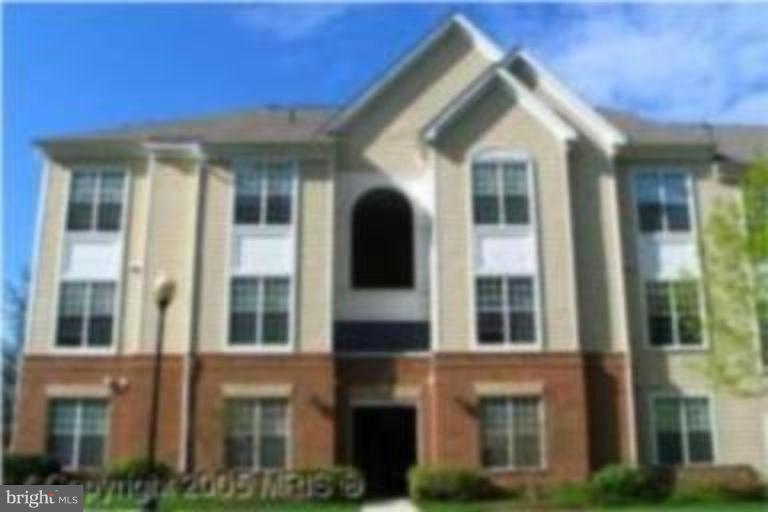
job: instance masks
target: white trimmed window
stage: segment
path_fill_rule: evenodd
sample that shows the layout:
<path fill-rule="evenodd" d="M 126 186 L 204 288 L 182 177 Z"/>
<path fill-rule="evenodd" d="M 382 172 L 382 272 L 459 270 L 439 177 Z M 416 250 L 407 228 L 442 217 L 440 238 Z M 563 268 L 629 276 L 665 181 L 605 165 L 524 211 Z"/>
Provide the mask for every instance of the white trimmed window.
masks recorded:
<path fill-rule="evenodd" d="M 714 448 L 712 418 L 709 399 L 705 397 L 673 397 L 656 397 L 653 401 L 653 413 L 656 454 L 656 463 L 664 465 L 678 465 L 714 462 Z"/>
<path fill-rule="evenodd" d="M 650 345 L 661 347 L 678 346 L 703 346 L 702 313 L 701 309 L 700 290 L 698 282 L 689 280 L 667 281 L 660 280 L 646 282 L 646 300 L 648 319 L 648 333 Z"/>
<path fill-rule="evenodd" d="M 645 171 L 635 174 L 634 187 L 640 231 L 644 233 L 687 232 L 691 231 L 691 207 L 690 174 L 680 171 Z"/>
<path fill-rule="evenodd" d="M 533 344 L 537 340 L 534 283 L 534 279 L 530 276 L 477 276 L 476 281 L 476 292 L 477 336 L 479 344 L 488 346 L 503 345 Z"/>
<path fill-rule="evenodd" d="M 283 469 L 287 467 L 288 447 L 287 403 L 285 399 L 229 399 L 225 405 L 226 415 L 224 447 L 226 467 L 236 469 Z"/>
<path fill-rule="evenodd" d="M 276 160 L 249 164 L 240 168 L 236 173 L 236 187 L 234 217 L 235 225 L 287 225 L 293 223 L 293 210 L 295 183 L 296 177 L 293 164 L 290 160 Z"/>
<path fill-rule="evenodd" d="M 287 345 L 290 339 L 291 311 L 291 279 L 287 277 L 234 277 L 231 284 L 230 311 L 230 344 L 235 345 L 281 346 Z"/>
<path fill-rule="evenodd" d="M 529 190 L 529 165 L 527 160 L 520 159 L 490 158 L 479 158 L 473 162 L 472 175 L 473 201 L 473 216 L 475 225 L 528 225 L 531 221 Z"/>
<path fill-rule="evenodd" d="M 77 469 L 98 468 L 103 466 L 105 461 L 107 434 L 107 401 L 102 399 L 55 399 L 50 402 L 48 412 L 48 451 L 65 469 Z"/>
<path fill-rule="evenodd" d="M 543 436 L 542 405 L 540 397 L 494 397 L 481 399 L 480 404 L 481 458 L 483 467 L 490 469 L 510 469 L 539 468 L 543 467 Z"/>
<path fill-rule="evenodd" d="M 69 348 L 88 347 L 108 347 L 112 344 L 114 327 L 115 307 L 115 291 L 116 287 L 115 282 L 63 281 L 60 285 L 56 342 L 56 346 Z"/>
<path fill-rule="evenodd" d="M 125 173 L 118 171 L 91 171 L 77 170 L 72 172 L 71 184 L 67 214 L 67 230 L 81 232 L 110 232 L 119 231 L 121 227 L 125 181 Z"/>

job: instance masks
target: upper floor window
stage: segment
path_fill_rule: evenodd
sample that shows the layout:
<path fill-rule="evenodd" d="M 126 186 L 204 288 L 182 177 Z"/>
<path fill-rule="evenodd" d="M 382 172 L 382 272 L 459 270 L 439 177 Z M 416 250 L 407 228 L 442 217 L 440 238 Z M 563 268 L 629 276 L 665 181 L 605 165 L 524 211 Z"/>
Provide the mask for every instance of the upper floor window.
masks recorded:
<path fill-rule="evenodd" d="M 67 218 L 67 230 L 72 231 L 119 231 L 122 218 L 125 176 L 123 172 L 115 171 L 74 171 L 72 175 Z"/>
<path fill-rule="evenodd" d="M 509 344 L 513 345 L 535 343 L 536 337 L 535 305 L 534 294 L 534 279 L 529 276 L 484 276 L 476 278 L 477 335 L 480 344 L 489 346 Z"/>
<path fill-rule="evenodd" d="M 63 281 L 60 286 L 58 319 L 57 326 L 56 345 L 60 347 L 107 347 L 112 344 L 114 319 L 115 283 L 107 281 Z"/>
<path fill-rule="evenodd" d="M 352 255 L 352 286 L 356 288 L 412 288 L 414 284 L 414 226 L 413 213 L 408 199 L 398 191 L 390 189 L 375 189 L 362 196 L 355 205 L 353 212 Z"/>
<path fill-rule="evenodd" d="M 47 439 L 48 451 L 65 469 L 97 468 L 103 466 L 105 460 L 107 427 L 107 402 L 102 399 L 56 399 L 50 403 L 48 411 L 48 432 Z"/>
<path fill-rule="evenodd" d="M 225 463 L 228 468 L 255 469 L 282 469 L 286 467 L 288 446 L 287 405 L 284 399 L 232 399 L 226 404 L 225 447 Z"/>
<path fill-rule="evenodd" d="M 293 219 L 293 208 L 296 176 L 291 161 L 271 161 L 260 164 L 255 164 L 238 169 L 235 175 L 235 196 L 234 223 L 242 225 L 284 225 L 291 224 Z"/>
<path fill-rule="evenodd" d="M 646 283 L 648 318 L 648 329 L 650 343 L 655 346 L 699 346 L 703 344 L 700 292 L 698 282 L 682 280 L 680 281 L 653 281 Z"/>
<path fill-rule="evenodd" d="M 523 468 L 539 468 L 543 466 L 542 427 L 541 400 L 537 397 L 497 397 L 480 400 L 481 457 L 484 468 L 518 469 Z"/>
<path fill-rule="evenodd" d="M 705 397 L 656 397 L 653 402 L 653 409 L 654 429 L 656 445 L 656 463 L 666 465 L 673 465 L 703 463 L 714 463 L 714 455 L 712 427 L 712 420 L 709 400 Z"/>
<path fill-rule="evenodd" d="M 690 177 L 688 173 L 669 171 L 643 171 L 635 176 L 634 186 L 640 231 L 644 233 L 687 232 L 691 231 L 691 204 Z"/>
<path fill-rule="evenodd" d="M 236 345 L 284 346 L 288 344 L 290 336 L 290 329 L 291 307 L 290 294 L 291 280 L 287 277 L 237 277 L 232 280 L 231 286 L 230 313 L 230 343 Z"/>
<path fill-rule="evenodd" d="M 473 208 L 474 224 L 479 225 L 526 225 L 530 223 L 529 173 L 529 164 L 527 160 L 519 159 L 503 159 L 480 158 L 473 162 L 472 174 Z"/>

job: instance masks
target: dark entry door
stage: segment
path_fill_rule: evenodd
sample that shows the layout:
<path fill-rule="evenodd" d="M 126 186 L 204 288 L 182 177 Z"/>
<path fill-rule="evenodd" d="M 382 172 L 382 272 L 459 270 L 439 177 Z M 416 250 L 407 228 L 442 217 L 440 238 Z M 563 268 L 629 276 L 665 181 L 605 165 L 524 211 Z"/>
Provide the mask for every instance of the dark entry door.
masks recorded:
<path fill-rule="evenodd" d="M 353 413 L 354 465 L 362 471 L 366 481 L 367 494 L 371 496 L 393 496 L 406 494 L 407 490 L 406 478 L 408 469 L 416 463 L 416 416 L 414 408 L 405 406 L 389 406 L 385 407 L 363 407 L 355 408 Z"/>

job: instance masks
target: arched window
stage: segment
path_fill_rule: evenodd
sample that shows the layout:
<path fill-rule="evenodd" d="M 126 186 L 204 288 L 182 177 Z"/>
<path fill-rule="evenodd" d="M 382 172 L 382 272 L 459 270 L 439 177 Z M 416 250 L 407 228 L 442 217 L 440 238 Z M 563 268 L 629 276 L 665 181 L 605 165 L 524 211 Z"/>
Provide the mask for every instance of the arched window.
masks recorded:
<path fill-rule="evenodd" d="M 353 212 L 352 255 L 352 285 L 356 288 L 412 288 L 414 284 L 413 214 L 408 199 L 402 194 L 392 189 L 375 189 L 367 193 L 358 200 Z"/>

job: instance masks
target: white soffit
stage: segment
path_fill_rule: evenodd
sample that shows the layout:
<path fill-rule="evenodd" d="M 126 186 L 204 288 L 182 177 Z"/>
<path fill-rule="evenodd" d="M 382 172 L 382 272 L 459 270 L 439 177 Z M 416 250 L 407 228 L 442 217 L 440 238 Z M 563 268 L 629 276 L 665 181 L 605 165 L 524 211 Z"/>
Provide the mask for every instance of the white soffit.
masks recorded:
<path fill-rule="evenodd" d="M 425 138 L 428 142 L 434 142 L 441 131 L 469 107 L 476 98 L 491 84 L 496 80 L 501 80 L 506 87 L 513 92 L 520 105 L 536 117 L 546 126 L 553 131 L 560 140 L 569 141 L 576 139 L 577 135 L 576 131 L 548 107 L 544 102 L 539 99 L 523 84 L 508 71 L 501 67 L 496 67 L 458 96 L 448 107 L 426 126 L 423 133 Z"/>
<path fill-rule="evenodd" d="M 566 110 L 570 111 L 574 116 L 583 120 L 586 125 L 590 127 L 598 140 L 613 152 L 617 146 L 626 144 L 627 140 L 625 135 L 602 116 L 587 102 L 566 86 L 526 50 L 518 50 L 504 59 L 504 65 L 510 64 L 519 59 L 531 67 L 537 75 L 540 86 Z"/>
<path fill-rule="evenodd" d="M 498 62 L 503 56 L 501 49 L 485 34 L 463 15 L 457 14 L 452 16 L 429 34 L 418 45 L 405 55 L 357 99 L 338 114 L 327 127 L 331 130 L 337 130 L 341 128 L 398 77 L 403 73 L 438 41 L 452 29 L 456 27 L 463 31 L 470 40 L 475 48 L 479 51 L 491 62 Z"/>

